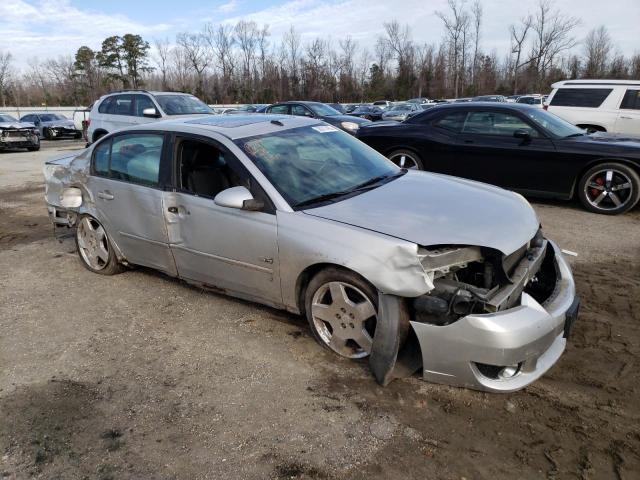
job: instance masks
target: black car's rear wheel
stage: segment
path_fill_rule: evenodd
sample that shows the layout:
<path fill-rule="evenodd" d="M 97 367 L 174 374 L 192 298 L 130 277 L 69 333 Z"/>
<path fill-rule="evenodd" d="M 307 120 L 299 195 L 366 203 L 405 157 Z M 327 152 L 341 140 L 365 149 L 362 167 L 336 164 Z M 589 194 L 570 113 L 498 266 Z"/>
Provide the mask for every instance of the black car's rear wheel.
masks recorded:
<path fill-rule="evenodd" d="M 624 164 L 614 163 L 605 163 L 593 167 L 586 172 L 579 181 L 578 194 L 581 201 L 587 210 L 597 213 L 613 215 L 623 213 L 634 207 L 640 198 L 640 178 L 634 170 Z"/>
<path fill-rule="evenodd" d="M 424 170 L 424 166 L 422 161 L 420 157 L 414 152 L 407 150 L 397 150 L 390 153 L 388 157 L 391 161 L 400 167 L 408 169 Z"/>

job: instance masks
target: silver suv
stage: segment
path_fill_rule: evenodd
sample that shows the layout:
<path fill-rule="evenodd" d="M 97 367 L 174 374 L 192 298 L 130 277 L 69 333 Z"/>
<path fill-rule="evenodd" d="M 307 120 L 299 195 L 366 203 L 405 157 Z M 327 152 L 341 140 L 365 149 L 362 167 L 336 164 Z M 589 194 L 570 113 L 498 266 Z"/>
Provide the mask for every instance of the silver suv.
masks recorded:
<path fill-rule="evenodd" d="M 170 118 L 207 115 L 216 113 L 208 106 L 194 95 L 177 92 L 152 92 L 144 90 L 126 90 L 109 93 L 94 103 L 90 115 L 90 122 L 88 130 L 88 142 L 95 142 L 104 135 L 120 129 Z"/>

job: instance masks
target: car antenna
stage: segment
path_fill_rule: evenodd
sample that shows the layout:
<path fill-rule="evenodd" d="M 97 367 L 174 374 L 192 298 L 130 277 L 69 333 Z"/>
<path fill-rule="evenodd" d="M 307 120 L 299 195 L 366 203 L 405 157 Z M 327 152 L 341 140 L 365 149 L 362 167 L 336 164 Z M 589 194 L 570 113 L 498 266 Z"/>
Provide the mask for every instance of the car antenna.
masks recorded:
<path fill-rule="evenodd" d="M 284 124 L 279 120 L 271 120 L 270 124 L 271 123 L 275 125 L 282 126 L 284 126 Z"/>

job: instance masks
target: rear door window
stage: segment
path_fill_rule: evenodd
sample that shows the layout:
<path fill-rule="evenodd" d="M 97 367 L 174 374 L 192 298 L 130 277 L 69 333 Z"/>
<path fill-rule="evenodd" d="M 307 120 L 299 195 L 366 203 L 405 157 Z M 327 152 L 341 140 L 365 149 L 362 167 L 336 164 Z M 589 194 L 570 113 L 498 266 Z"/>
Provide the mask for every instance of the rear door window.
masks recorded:
<path fill-rule="evenodd" d="M 563 106 L 578 107 L 597 108 L 601 106 L 602 104 L 612 91 L 612 88 L 559 88 L 553 97 L 550 104 L 552 106 Z"/>
<path fill-rule="evenodd" d="M 623 98 L 620 108 L 623 109 L 640 110 L 640 89 L 627 89 Z"/>
<path fill-rule="evenodd" d="M 464 125 L 467 115 L 467 111 L 459 111 L 446 114 L 435 120 L 432 124 L 435 127 L 449 131 L 455 133 L 460 133 Z"/>
<path fill-rule="evenodd" d="M 287 105 L 276 105 L 269 108 L 269 113 L 276 114 L 288 114 L 288 110 L 289 106 Z"/>
<path fill-rule="evenodd" d="M 159 186 L 160 169 L 164 139 L 163 134 L 141 133 L 120 135 L 101 143 L 95 147 L 93 154 L 93 174 L 99 176 L 125 181 L 151 187 Z"/>
<path fill-rule="evenodd" d="M 113 97 L 109 105 L 106 113 L 116 115 L 133 116 L 133 103 L 134 95 L 118 95 Z"/>

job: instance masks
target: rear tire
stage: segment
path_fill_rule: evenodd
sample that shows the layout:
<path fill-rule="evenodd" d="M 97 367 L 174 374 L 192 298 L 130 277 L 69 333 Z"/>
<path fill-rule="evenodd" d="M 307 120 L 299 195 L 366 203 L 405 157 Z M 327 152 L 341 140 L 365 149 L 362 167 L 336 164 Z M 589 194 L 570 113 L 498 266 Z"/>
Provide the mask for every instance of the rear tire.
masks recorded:
<path fill-rule="evenodd" d="M 593 166 L 581 177 L 578 183 L 578 197 L 585 208 L 591 212 L 609 215 L 621 214 L 633 208 L 640 199 L 640 177 L 636 171 L 624 164 L 612 162 Z"/>
<path fill-rule="evenodd" d="M 352 359 L 364 358 L 370 355 L 377 321 L 378 295 L 375 288 L 355 273 L 333 267 L 321 271 L 310 280 L 305 293 L 305 311 L 314 338 L 324 347 L 341 356 Z"/>
<path fill-rule="evenodd" d="M 412 151 L 400 149 L 391 152 L 387 156 L 391 161 L 401 168 L 413 169 L 418 170 L 424 170 L 424 165 L 419 155 Z"/>
<path fill-rule="evenodd" d="M 30 151 L 39 151 L 40 149 L 40 145 L 32 147 L 27 147 L 27 150 Z"/>
<path fill-rule="evenodd" d="M 43 135 L 46 140 L 52 140 L 53 136 L 52 138 L 51 132 L 49 128 L 44 128 L 43 131 Z"/>
<path fill-rule="evenodd" d="M 93 217 L 89 215 L 82 215 L 78 220 L 75 239 L 81 263 L 91 272 L 103 275 L 114 275 L 123 271 L 124 267 L 119 263 L 113 247 L 104 227 Z"/>

